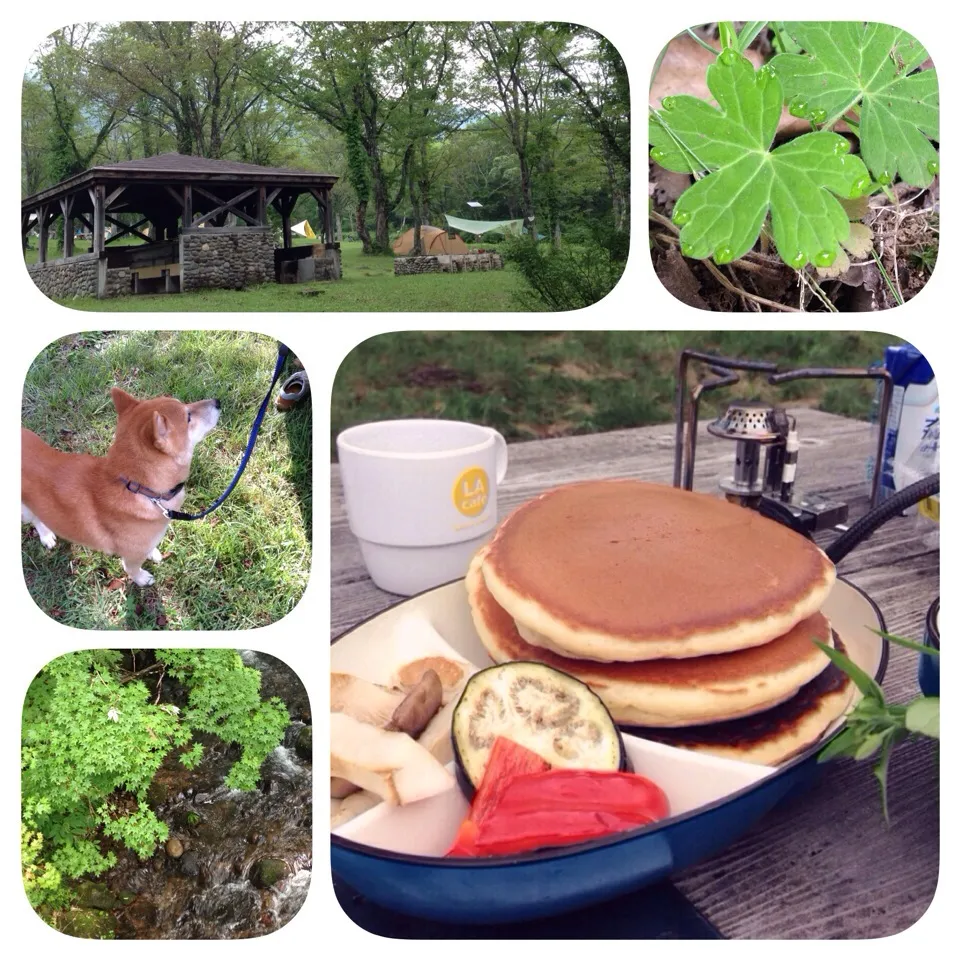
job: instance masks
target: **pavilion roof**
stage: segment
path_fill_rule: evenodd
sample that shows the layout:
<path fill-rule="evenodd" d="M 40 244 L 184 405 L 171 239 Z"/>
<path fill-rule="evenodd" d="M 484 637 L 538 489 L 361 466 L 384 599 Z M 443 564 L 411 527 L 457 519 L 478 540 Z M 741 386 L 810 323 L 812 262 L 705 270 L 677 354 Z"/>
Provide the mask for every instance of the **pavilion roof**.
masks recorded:
<path fill-rule="evenodd" d="M 170 185 L 194 183 L 267 184 L 275 186 L 330 187 L 339 179 L 334 174 L 280 167 L 270 167 L 230 160 L 221 160 L 184 155 L 173 152 L 145 158 L 109 164 L 99 164 L 22 200 L 21 207 L 24 212 L 40 204 L 58 199 L 86 186 L 102 183 L 136 182 L 142 185 Z"/>

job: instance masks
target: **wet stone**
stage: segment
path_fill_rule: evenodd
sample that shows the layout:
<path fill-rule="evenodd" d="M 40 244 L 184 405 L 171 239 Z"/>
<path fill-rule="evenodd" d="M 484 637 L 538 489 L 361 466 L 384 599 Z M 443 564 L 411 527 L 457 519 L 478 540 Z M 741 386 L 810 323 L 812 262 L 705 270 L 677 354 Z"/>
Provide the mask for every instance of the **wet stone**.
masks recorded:
<path fill-rule="evenodd" d="M 290 871 L 285 861 L 273 858 L 264 858 L 255 862 L 251 868 L 250 881 L 254 886 L 260 889 L 265 889 L 273 886 L 289 876 Z"/>
<path fill-rule="evenodd" d="M 295 745 L 295 753 L 302 759 L 308 761 L 312 760 L 312 726 L 305 726 L 299 731 Z"/>
<path fill-rule="evenodd" d="M 171 838 L 166 841 L 165 848 L 167 854 L 172 857 L 177 858 L 181 857 L 184 851 L 183 843 L 178 838 Z"/>

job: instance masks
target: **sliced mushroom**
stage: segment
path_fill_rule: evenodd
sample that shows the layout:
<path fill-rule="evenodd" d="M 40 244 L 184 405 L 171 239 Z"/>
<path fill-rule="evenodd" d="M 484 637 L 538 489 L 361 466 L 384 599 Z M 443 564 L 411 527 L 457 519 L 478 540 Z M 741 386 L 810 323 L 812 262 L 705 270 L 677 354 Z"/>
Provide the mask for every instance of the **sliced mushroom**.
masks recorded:
<path fill-rule="evenodd" d="M 331 800 L 331 829 L 338 827 L 351 820 L 382 802 L 380 797 L 369 791 L 358 791 L 345 798 Z"/>
<path fill-rule="evenodd" d="M 345 713 L 359 721 L 381 727 L 389 723 L 397 708 L 404 702 L 406 695 L 404 691 L 399 689 L 391 689 L 346 673 L 331 673 L 331 713 Z"/>
<path fill-rule="evenodd" d="M 403 732 L 417 740 L 442 705 L 443 689 L 440 678 L 434 670 L 428 668 L 422 675 L 417 683 L 394 711 L 390 720 L 385 726 L 385 730 Z"/>
<path fill-rule="evenodd" d="M 330 796 L 334 799 L 343 799 L 360 790 L 360 788 L 354 784 L 340 777 L 330 777 Z"/>
<path fill-rule="evenodd" d="M 455 782 L 453 776 L 431 753 L 405 733 L 387 731 L 359 721 L 344 713 L 332 713 L 331 718 L 331 776 L 342 778 L 376 794 L 390 804 L 407 804 L 435 795 L 451 787 Z"/>

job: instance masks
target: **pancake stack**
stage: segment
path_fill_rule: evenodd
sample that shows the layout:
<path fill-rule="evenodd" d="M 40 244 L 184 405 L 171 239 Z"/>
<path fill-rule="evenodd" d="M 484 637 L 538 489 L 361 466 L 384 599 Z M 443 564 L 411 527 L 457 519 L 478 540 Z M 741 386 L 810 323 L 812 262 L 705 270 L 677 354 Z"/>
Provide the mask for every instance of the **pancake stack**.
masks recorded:
<path fill-rule="evenodd" d="M 521 506 L 500 525 L 492 541 L 474 557 L 466 582 L 474 623 L 484 647 L 495 661 L 536 660 L 574 675 L 589 685 L 604 701 L 616 722 L 641 736 L 683 747 L 762 764 L 778 764 L 815 742 L 850 704 L 855 687 L 813 643 L 815 639 L 843 650 L 842 643 L 820 610 L 836 579 L 833 564 L 814 543 L 754 511 L 709 496 L 631 480 L 602 480 L 560 486 Z"/>

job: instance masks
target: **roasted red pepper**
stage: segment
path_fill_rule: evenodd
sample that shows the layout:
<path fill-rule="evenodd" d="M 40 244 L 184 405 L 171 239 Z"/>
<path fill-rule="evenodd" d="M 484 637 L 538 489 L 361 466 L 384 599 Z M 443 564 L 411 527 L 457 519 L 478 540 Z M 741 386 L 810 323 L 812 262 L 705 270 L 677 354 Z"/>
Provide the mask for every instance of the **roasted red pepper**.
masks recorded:
<path fill-rule="evenodd" d="M 477 823 L 488 816 L 496 807 L 503 789 L 517 775 L 551 770 L 550 764 L 534 752 L 506 738 L 498 736 L 489 754 L 481 783 L 474 797 L 469 815 L 462 825 L 448 855 L 474 855 L 473 840 L 477 834 Z"/>
<path fill-rule="evenodd" d="M 541 759 L 541 769 L 528 772 L 519 769 L 524 765 L 535 766 L 532 760 L 514 752 L 525 749 L 513 744 L 501 748 L 494 764 L 498 738 L 468 818 L 463 824 L 449 856 L 477 856 L 518 853 L 544 847 L 570 844 L 643 825 L 665 817 L 670 812 L 666 795 L 655 783 L 640 775 L 618 772 L 551 768 Z"/>

